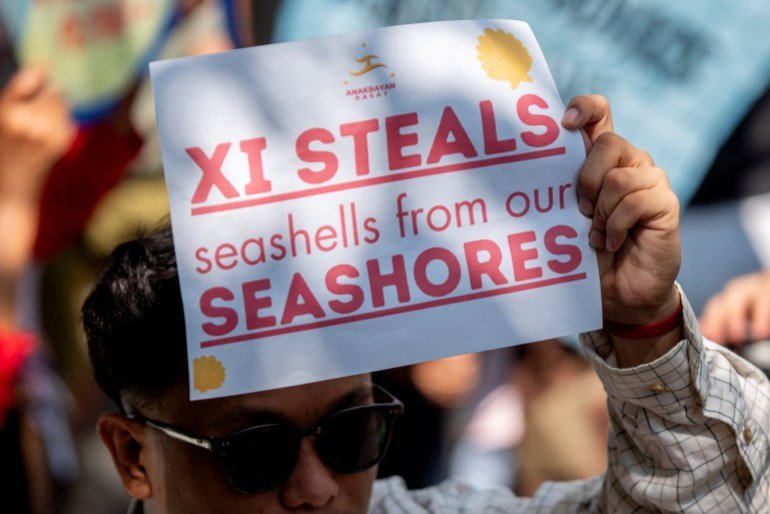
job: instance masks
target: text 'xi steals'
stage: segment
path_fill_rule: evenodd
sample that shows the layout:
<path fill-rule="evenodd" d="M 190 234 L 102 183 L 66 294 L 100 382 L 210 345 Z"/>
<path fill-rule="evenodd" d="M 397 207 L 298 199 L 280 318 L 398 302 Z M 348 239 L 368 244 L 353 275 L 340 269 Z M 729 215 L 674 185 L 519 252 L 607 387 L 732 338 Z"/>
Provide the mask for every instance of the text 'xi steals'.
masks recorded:
<path fill-rule="evenodd" d="M 231 142 L 221 142 L 209 153 L 198 147 L 190 147 L 185 150 L 202 174 L 190 199 L 193 214 L 204 214 L 228 208 L 248 207 L 262 203 L 289 199 L 312 186 L 327 186 L 344 182 L 351 188 L 377 184 L 372 179 L 400 180 L 403 173 L 382 173 L 441 165 L 444 157 L 456 155 L 468 160 L 481 156 L 488 157 L 516 153 L 521 142 L 530 149 L 540 149 L 552 144 L 558 138 L 560 129 L 554 118 L 534 109 L 545 110 L 549 107 L 544 99 L 534 94 L 525 94 L 516 101 L 515 115 L 522 125 L 530 128 L 512 136 L 499 134 L 495 108 L 489 99 L 478 103 L 478 119 L 472 122 L 480 121 L 483 144 L 474 144 L 462 121 L 451 106 L 445 106 L 430 142 L 429 150 L 424 154 L 408 149 L 421 144 L 426 148 L 417 131 L 421 122 L 417 112 L 392 115 L 380 120 L 375 118 L 339 124 L 335 131 L 321 127 L 308 128 L 297 136 L 293 147 L 298 160 L 308 165 L 295 169 L 296 186 L 290 190 L 275 191 L 268 171 L 264 165 L 263 153 L 270 150 L 265 136 L 239 140 L 237 154 Z M 387 170 L 371 170 L 370 147 L 375 138 L 381 138 L 375 143 L 387 151 Z M 341 171 L 339 150 L 335 151 L 331 148 L 340 141 L 348 142 L 346 147 L 352 154 L 353 169 Z M 223 170 L 226 160 L 238 160 L 240 166 L 230 166 L 227 174 Z M 226 201 L 224 207 L 210 204 Z"/>

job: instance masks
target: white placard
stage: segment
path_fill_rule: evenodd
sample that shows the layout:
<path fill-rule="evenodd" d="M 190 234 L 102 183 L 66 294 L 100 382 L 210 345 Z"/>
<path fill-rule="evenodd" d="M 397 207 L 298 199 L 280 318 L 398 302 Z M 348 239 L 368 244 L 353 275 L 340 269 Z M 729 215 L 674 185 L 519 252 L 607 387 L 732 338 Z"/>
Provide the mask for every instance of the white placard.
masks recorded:
<path fill-rule="evenodd" d="M 575 178 L 586 153 L 580 135 L 560 127 L 564 107 L 536 40 L 526 23 L 507 20 L 480 20 L 421 24 L 152 63 L 151 70 L 185 313 L 192 399 L 212 398 L 300 384 L 592 330 L 602 326 L 596 258 L 587 241 L 588 222 L 576 207 Z"/>

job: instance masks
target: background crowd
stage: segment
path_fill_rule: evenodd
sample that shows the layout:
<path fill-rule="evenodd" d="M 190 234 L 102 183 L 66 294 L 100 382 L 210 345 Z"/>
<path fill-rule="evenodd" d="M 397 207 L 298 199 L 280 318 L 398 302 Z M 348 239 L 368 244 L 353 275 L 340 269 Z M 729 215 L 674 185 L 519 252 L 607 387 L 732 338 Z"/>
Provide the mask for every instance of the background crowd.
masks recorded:
<path fill-rule="evenodd" d="M 0 485 L 0 511 L 18 513 L 122 513 L 127 499 L 93 428 L 96 415 L 111 407 L 92 380 L 77 312 L 102 260 L 116 244 L 167 220 L 168 210 L 147 67 L 149 60 L 224 51 L 229 49 L 407 23 L 455 19 L 508 18 L 528 21 L 538 38 L 564 99 L 583 93 L 604 93 L 613 107 L 617 131 L 654 156 L 658 165 L 667 171 L 683 206 L 683 273 L 679 278 L 708 338 L 733 346 L 770 373 L 770 39 L 764 37 L 770 14 L 764 0 L 701 0 L 699 9 L 666 0 L 55 0 L 0 1 L 0 459 L 6 479 Z M 608 421 L 603 390 L 574 337 L 436 361 L 377 373 L 374 378 L 408 405 L 380 475 L 401 474 L 410 487 L 424 487 L 453 475 L 479 486 L 506 485 L 521 495 L 531 495 L 542 481 L 585 478 L 604 471 Z"/>

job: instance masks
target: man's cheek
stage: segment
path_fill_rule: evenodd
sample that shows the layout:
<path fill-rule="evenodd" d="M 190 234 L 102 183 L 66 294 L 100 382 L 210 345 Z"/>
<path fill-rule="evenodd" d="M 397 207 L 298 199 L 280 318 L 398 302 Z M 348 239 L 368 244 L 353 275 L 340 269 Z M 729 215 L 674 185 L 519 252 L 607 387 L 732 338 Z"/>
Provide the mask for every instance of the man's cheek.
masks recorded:
<path fill-rule="evenodd" d="M 164 474 L 166 493 L 166 512 L 177 514 L 218 513 L 237 512 L 233 508 L 242 495 L 232 485 L 221 461 L 205 450 L 201 449 L 181 447 L 173 441 L 167 446 L 172 446 L 166 454 Z"/>
<path fill-rule="evenodd" d="M 340 487 L 340 493 L 337 499 L 341 501 L 345 505 L 339 505 L 341 511 L 353 514 L 364 514 L 368 512 L 374 482 L 376 478 L 377 468 L 376 466 L 368 470 L 358 473 L 337 475 L 337 479 Z"/>
<path fill-rule="evenodd" d="M 175 475 L 174 481 L 175 501 L 173 505 L 174 510 L 168 510 L 169 513 L 190 514 L 269 514 L 275 512 L 283 512 L 281 506 L 277 489 L 261 493 L 244 493 L 236 489 L 232 483 L 224 463 L 209 451 L 183 448 L 170 468 L 169 473 Z M 361 513 L 368 512 L 368 502 Z"/>

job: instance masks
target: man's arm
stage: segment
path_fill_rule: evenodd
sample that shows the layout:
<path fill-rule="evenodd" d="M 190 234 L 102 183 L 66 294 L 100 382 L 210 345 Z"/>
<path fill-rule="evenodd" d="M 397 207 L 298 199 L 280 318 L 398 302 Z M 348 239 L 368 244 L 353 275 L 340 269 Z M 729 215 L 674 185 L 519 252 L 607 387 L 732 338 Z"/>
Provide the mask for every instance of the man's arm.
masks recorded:
<path fill-rule="evenodd" d="M 589 154 L 578 178 L 581 211 L 592 219 L 591 244 L 596 248 L 599 262 L 605 329 L 581 335 L 581 341 L 608 394 L 608 408 L 611 424 L 608 440 L 608 469 L 604 476 L 573 482 L 548 482 L 541 487 L 533 498 L 518 498 L 505 488 L 480 491 L 454 481 L 420 491 L 407 491 L 398 478 L 382 482 L 375 487 L 371 513 L 492 512 L 578 513 L 683 512 L 759 512 L 768 508 L 768 428 L 770 424 L 770 384 L 759 370 L 729 351 L 702 339 L 693 310 L 674 282 L 680 266 L 678 202 L 664 174 L 648 155 L 612 133 L 613 127 L 607 100 L 594 96 L 573 99 L 563 121 L 565 128 L 583 130 Z M 569 420 L 564 420 L 564 430 L 569 430 Z"/>
<path fill-rule="evenodd" d="M 420 491 L 409 491 L 395 478 L 376 485 L 371 513 L 490 512 L 582 513 L 679 512 L 758 512 L 768 507 L 768 428 L 770 424 L 770 384 L 759 370 L 730 352 L 701 338 L 693 311 L 675 283 L 680 263 L 678 202 L 663 172 L 655 167 L 650 156 L 612 133 L 613 125 L 607 100 L 596 96 L 574 98 L 564 118 L 565 128 L 583 130 L 589 154 L 578 178 L 581 211 L 592 219 L 591 244 L 596 248 L 599 262 L 605 329 L 581 335 L 581 341 L 608 394 L 608 408 L 611 424 L 608 440 L 608 471 L 590 480 L 544 483 L 533 498 L 517 498 L 504 488 L 480 491 L 453 481 Z M 564 420 L 564 429 L 569 431 L 569 420 Z"/>
<path fill-rule="evenodd" d="M 568 129 L 582 129 L 588 151 L 587 157 L 578 177 L 578 199 L 581 212 L 593 220 L 588 240 L 597 249 L 605 326 L 644 327 L 673 314 L 681 305 L 679 292 L 674 284 L 681 261 L 681 246 L 679 238 L 679 204 L 663 171 L 655 166 L 651 156 L 615 134 L 609 105 L 604 97 L 594 95 L 577 97 L 570 102 L 563 124 Z M 652 361 L 664 354 L 681 339 L 681 324 L 674 324 L 667 331 L 645 339 L 611 336 L 619 367 L 631 367 Z"/>
<path fill-rule="evenodd" d="M 547 484 L 534 500 L 553 503 L 572 512 L 582 510 L 616 512 L 643 510 L 745 512 L 767 507 L 768 488 L 767 463 L 770 416 L 770 386 L 761 372 L 732 353 L 702 340 L 693 311 L 674 283 L 680 262 L 678 203 L 665 177 L 646 154 L 612 133 L 612 121 L 607 101 L 600 97 L 578 97 L 569 104 L 577 110 L 565 118 L 564 127 L 584 130 L 590 151 L 578 178 L 581 211 L 592 218 L 591 243 L 598 250 L 605 330 L 583 335 L 582 341 L 607 392 L 610 420 L 608 470 L 604 478 L 578 484 Z M 681 306 L 683 315 L 656 332 L 657 322 L 675 315 Z M 616 326 L 626 327 L 620 334 L 611 334 Z"/>
<path fill-rule="evenodd" d="M 599 331 L 583 335 L 583 343 L 596 370 L 608 393 L 608 408 L 611 424 L 608 443 L 608 471 L 590 501 L 593 509 L 609 512 L 629 512 L 641 508 L 646 511 L 690 511 L 705 512 L 718 507 L 725 512 L 756 512 L 767 507 L 768 480 L 766 463 L 768 451 L 767 428 L 770 424 L 770 386 L 761 372 L 735 355 L 701 338 L 694 313 L 683 295 L 684 337 L 669 351 L 652 362 L 629 368 L 618 368 L 613 343 L 604 331 Z M 547 497 L 565 484 L 550 484 L 542 490 Z"/>

